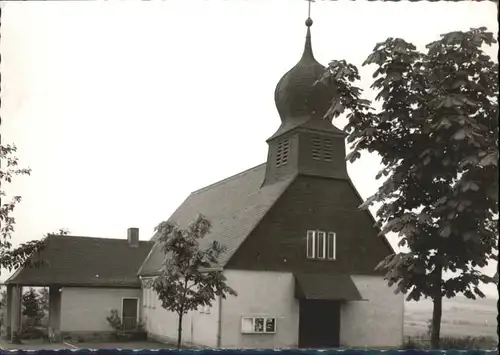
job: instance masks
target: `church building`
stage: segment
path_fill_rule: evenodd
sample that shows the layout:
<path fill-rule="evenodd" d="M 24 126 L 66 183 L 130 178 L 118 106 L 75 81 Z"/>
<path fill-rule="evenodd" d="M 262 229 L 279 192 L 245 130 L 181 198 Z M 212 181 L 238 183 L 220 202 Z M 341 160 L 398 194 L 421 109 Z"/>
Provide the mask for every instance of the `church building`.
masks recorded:
<path fill-rule="evenodd" d="M 298 63 L 280 79 L 275 90 L 275 100 L 281 121 L 279 128 L 268 140 L 269 148 L 267 162 L 192 193 L 171 217 L 170 221 L 184 227 L 201 212 L 212 224 L 212 230 L 204 242 L 218 241 L 229 249 L 219 262 L 229 284 L 239 295 L 216 301 L 212 308 L 189 313 L 183 325 L 183 338 L 185 342 L 212 347 L 264 348 L 303 347 L 397 347 L 403 343 L 404 298 L 388 286 L 381 273 L 374 271 L 375 266 L 388 255 L 394 252 L 385 237 L 379 235 L 369 211 L 358 210 L 358 206 L 363 202 L 348 176 L 345 158 L 345 133 L 323 117 L 329 107 L 331 96 L 324 86 L 313 84 L 326 69 L 313 56 L 310 28 L 313 22 L 310 18 L 306 21 L 307 33 L 304 51 Z M 144 317 L 148 334 L 156 339 L 175 340 L 177 316 L 162 309 L 152 290 L 144 289 Z M 160 244 L 156 244 L 138 272 L 143 279 L 157 275 L 162 266 L 163 256 Z"/>
<path fill-rule="evenodd" d="M 345 132 L 323 118 L 329 107 L 331 95 L 325 87 L 313 84 L 326 69 L 313 56 L 310 28 L 313 22 L 310 18 L 306 20 L 307 32 L 304 50 L 299 62 L 281 78 L 276 87 L 274 100 L 282 123 L 267 141 L 269 148 L 266 162 L 192 193 L 168 220 L 184 228 L 201 213 L 212 223 L 212 230 L 201 243 L 206 245 L 216 240 L 227 247 L 217 268 L 225 274 L 228 283 L 239 295 L 219 298 L 212 305 L 184 315 L 182 338 L 184 345 L 220 348 L 318 348 L 345 347 L 394 348 L 403 344 L 404 296 L 388 286 L 381 273 L 374 270 L 379 262 L 394 252 L 385 237 L 381 236 L 369 211 L 357 208 L 363 201 L 348 176 L 345 155 Z M 164 258 L 160 243 L 138 241 L 138 230 L 130 229 L 127 240 L 58 236 L 50 236 L 43 252 L 49 266 L 38 269 L 19 269 L 8 281 L 8 315 L 9 336 L 20 329 L 20 293 L 23 286 L 50 286 L 50 303 L 49 322 L 54 333 L 65 336 L 90 334 L 111 331 L 104 317 L 113 309 L 119 310 L 121 319 L 135 324 L 141 320 L 149 338 L 175 343 L 177 336 L 177 315 L 163 309 L 153 290 L 142 287 L 145 281 L 159 274 Z"/>

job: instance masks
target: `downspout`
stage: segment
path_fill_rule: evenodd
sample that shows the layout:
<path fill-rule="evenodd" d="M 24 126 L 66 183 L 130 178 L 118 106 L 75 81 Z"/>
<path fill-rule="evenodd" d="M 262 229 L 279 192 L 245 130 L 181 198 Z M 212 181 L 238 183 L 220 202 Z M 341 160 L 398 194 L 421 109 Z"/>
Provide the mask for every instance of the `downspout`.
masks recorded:
<path fill-rule="evenodd" d="M 222 336 L 222 302 L 223 296 L 219 295 L 217 300 L 218 304 L 217 324 L 216 337 L 216 347 L 220 349 L 222 342 L 221 338 Z M 218 271 L 222 272 L 223 271 L 223 267 L 219 266 L 214 266 L 216 267 L 211 267 L 200 269 L 201 272 L 209 272 Z"/>
<path fill-rule="evenodd" d="M 217 339 L 216 344 L 217 348 L 220 348 L 221 346 L 222 324 L 222 296 L 218 296 L 218 312 L 217 331 Z"/>

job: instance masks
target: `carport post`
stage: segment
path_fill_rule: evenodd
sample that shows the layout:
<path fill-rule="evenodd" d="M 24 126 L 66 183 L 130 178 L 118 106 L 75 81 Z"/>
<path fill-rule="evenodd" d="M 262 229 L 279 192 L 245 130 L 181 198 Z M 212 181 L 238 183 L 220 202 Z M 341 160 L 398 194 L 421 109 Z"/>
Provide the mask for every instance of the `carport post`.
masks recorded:
<path fill-rule="evenodd" d="M 6 296 L 6 312 L 4 321 L 2 325 L 5 328 L 3 337 L 6 341 L 11 339 L 11 322 L 12 306 L 12 302 L 13 286 L 11 285 L 7 285 Z"/>
<path fill-rule="evenodd" d="M 12 297 L 11 312 L 10 316 L 11 320 L 11 342 L 15 343 L 19 342 L 19 338 L 21 331 L 21 309 L 22 285 L 15 285 L 12 289 Z"/>

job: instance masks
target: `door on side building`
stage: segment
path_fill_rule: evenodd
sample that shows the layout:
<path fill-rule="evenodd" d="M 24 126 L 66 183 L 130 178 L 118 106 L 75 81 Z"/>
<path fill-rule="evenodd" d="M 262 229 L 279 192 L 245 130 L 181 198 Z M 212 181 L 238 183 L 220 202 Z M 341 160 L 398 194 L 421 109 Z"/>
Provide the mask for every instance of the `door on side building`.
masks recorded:
<path fill-rule="evenodd" d="M 138 298 L 122 298 L 122 323 L 124 330 L 136 330 L 138 323 Z"/>
<path fill-rule="evenodd" d="M 300 300 L 299 331 L 299 348 L 335 348 L 340 346 L 340 317 L 341 303 L 337 301 L 325 300 L 306 300 Z"/>

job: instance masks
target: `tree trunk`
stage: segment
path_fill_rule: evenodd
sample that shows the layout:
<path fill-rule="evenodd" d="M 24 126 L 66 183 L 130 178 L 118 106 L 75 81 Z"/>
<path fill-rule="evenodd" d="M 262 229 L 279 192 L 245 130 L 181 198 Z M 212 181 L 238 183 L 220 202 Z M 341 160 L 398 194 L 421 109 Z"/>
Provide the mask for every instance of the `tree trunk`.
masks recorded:
<path fill-rule="evenodd" d="M 182 327 L 183 313 L 182 311 L 179 315 L 178 326 L 178 330 L 177 347 L 179 349 L 181 349 L 182 333 Z"/>
<path fill-rule="evenodd" d="M 431 349 L 439 349 L 440 343 L 440 332 L 442 313 L 442 296 L 441 292 L 442 284 L 442 267 L 438 266 L 436 269 L 436 280 L 434 292 L 433 303 L 433 311 L 431 327 Z"/>

